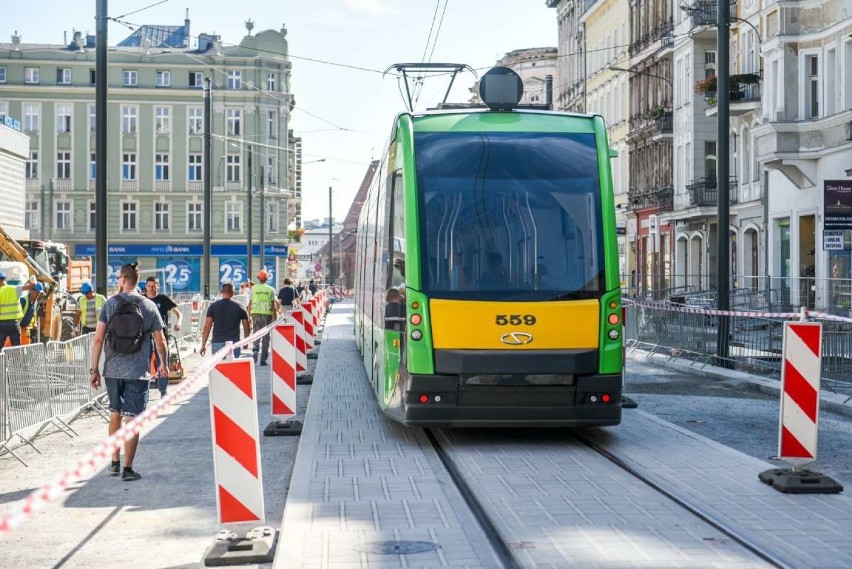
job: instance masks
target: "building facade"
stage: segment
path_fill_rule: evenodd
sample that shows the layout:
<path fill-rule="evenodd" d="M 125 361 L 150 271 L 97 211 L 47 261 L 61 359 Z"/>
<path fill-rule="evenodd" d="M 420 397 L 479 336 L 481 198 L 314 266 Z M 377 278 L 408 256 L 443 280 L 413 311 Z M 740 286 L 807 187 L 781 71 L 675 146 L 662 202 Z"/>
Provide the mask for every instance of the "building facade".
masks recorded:
<path fill-rule="evenodd" d="M 585 62 L 586 45 L 583 28 L 579 19 L 587 7 L 593 4 L 593 0 L 546 0 L 547 6 L 556 9 L 556 16 L 558 28 L 558 57 L 559 61 L 557 74 L 559 81 L 554 88 L 554 109 L 564 111 L 585 112 L 585 81 L 586 77 Z"/>
<path fill-rule="evenodd" d="M 630 104 L 628 74 L 619 67 L 628 58 L 629 11 L 626 3 L 615 0 L 598 0 L 583 13 L 580 19 L 587 45 L 585 51 L 585 66 L 587 70 L 585 107 L 589 112 L 601 114 L 606 120 L 609 146 L 618 151 L 618 156 L 611 160 L 617 226 L 619 230 L 618 242 L 619 246 L 620 271 L 624 285 L 629 273 L 626 254 L 627 246 L 626 236 L 629 178 L 629 151 L 628 142 Z"/>
<path fill-rule="evenodd" d="M 496 62 L 496 66 L 507 67 L 516 72 L 521 79 L 524 87 L 522 97 L 519 103 L 523 105 L 539 105 L 552 104 L 553 86 L 558 83 L 557 70 L 558 61 L 557 54 L 557 48 L 547 47 L 549 48 L 530 48 L 513 50 Z M 479 79 L 470 90 L 473 95 L 469 102 L 476 104 L 482 103 L 479 94 Z"/>
<path fill-rule="evenodd" d="M 292 184 L 293 154 L 288 133 L 289 116 L 293 106 L 286 29 L 267 31 L 245 36 L 238 45 L 225 46 L 218 36 L 200 34 L 197 47 L 189 48 L 188 19 L 183 27 L 146 26 L 109 51 L 107 164 L 109 259 L 111 271 L 125 262 L 139 260 L 144 271 L 159 272 L 174 293 L 191 293 L 203 289 L 200 272 L 203 237 L 204 133 L 204 85 L 209 78 L 212 86 L 211 167 L 213 193 L 211 290 L 218 290 L 220 282 L 230 280 L 238 284 L 258 269 L 260 226 L 264 226 L 266 268 L 275 274 L 286 264 L 290 203 L 296 199 Z M 76 34 L 69 45 L 26 44 L 16 35 L 11 44 L 0 44 L 0 112 L 19 119 L 30 141 L 26 172 L 26 211 L 32 236 L 65 242 L 76 257 L 94 255 L 95 228 L 95 52 L 94 37 Z M 253 221 L 254 267 L 247 266 L 249 215 Z M 253 188 L 251 212 L 248 205 L 249 177 Z"/>
<path fill-rule="evenodd" d="M 7 116 L 0 111 L 0 194 L 3 204 L 0 210 L 0 226 L 15 239 L 27 239 L 29 235 L 26 229 L 25 208 L 26 197 L 25 186 L 25 172 L 29 146 L 28 137 L 20 131 L 20 122 Z"/>

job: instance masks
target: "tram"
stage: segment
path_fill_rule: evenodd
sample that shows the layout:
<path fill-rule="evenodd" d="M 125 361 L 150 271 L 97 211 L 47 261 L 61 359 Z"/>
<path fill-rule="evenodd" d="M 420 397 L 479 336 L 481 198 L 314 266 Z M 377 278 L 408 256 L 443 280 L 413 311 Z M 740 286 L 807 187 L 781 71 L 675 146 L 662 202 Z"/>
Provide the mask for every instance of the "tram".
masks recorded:
<path fill-rule="evenodd" d="M 358 221 L 354 323 L 358 347 L 380 408 L 389 418 L 409 426 L 471 427 L 616 425 L 621 422 L 624 355 L 617 243 L 609 150 L 603 117 L 515 108 L 523 86 L 511 70 L 497 67 L 482 78 L 479 88 L 487 107 L 400 113 L 395 120 L 390 139 L 370 187 Z"/>

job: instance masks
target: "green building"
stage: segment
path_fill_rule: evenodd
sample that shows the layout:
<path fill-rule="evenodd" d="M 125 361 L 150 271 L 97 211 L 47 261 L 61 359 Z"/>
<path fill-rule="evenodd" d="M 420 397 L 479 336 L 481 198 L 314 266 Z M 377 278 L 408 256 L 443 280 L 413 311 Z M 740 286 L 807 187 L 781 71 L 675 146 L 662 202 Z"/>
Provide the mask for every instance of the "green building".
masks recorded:
<path fill-rule="evenodd" d="M 189 19 L 181 26 L 143 26 L 108 52 L 108 222 L 110 274 L 122 263 L 138 259 L 147 275 L 157 270 L 168 291 L 179 296 L 203 290 L 200 274 L 204 223 L 203 185 L 204 83 L 209 78 L 212 83 L 212 250 L 210 288 L 215 292 L 226 278 L 238 285 L 259 269 L 260 230 L 264 226 L 266 264 L 276 282 L 283 280 L 287 256 L 287 226 L 296 219 L 300 199 L 294 181 L 298 168 L 288 123 L 294 100 L 290 88 L 290 64 L 285 28 L 251 34 L 252 22 L 245 23 L 249 33 L 236 45 L 223 43 L 220 37 L 206 34 L 191 37 Z M 26 175 L 26 225 L 33 237 L 67 243 L 74 257 L 95 255 L 95 38 L 76 32 L 68 45 L 25 44 L 16 33 L 11 43 L 0 44 L 0 113 L 18 120 L 30 139 Z M 252 216 L 254 250 L 251 271 L 247 263 L 248 219 Z M 250 163 L 253 193 L 251 211 L 247 204 Z"/>

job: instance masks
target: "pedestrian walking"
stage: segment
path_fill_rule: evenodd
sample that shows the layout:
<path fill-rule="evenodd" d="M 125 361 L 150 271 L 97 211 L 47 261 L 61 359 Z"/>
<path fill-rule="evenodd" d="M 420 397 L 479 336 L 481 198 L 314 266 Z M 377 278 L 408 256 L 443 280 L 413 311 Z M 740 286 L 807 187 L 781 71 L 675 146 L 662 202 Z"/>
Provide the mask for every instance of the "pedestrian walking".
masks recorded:
<path fill-rule="evenodd" d="M 199 354 L 205 355 L 206 351 L 207 340 L 212 328 L 212 344 L 211 349 L 214 354 L 229 342 L 237 342 L 240 338 L 240 326 L 242 325 L 244 336 L 248 336 L 250 332 L 250 323 L 247 311 L 241 304 L 233 300 L 234 292 L 234 287 L 232 283 L 224 283 L 220 291 L 221 299 L 211 303 L 208 307 L 202 331 Z M 233 353 L 234 357 L 239 357 L 241 352 L 240 348 L 234 348 Z"/>
<path fill-rule="evenodd" d="M 106 300 L 104 296 L 96 293 L 93 286 L 89 282 L 84 282 L 81 286 L 81 291 L 82 295 L 78 300 L 78 308 L 75 314 L 74 321 L 74 328 L 81 326 L 81 334 L 84 335 L 95 331 L 100 313 Z"/>
<path fill-rule="evenodd" d="M 169 334 L 169 317 L 170 313 L 175 315 L 176 321 L 174 325 L 174 331 L 180 331 L 182 316 L 175 302 L 167 295 L 159 293 L 159 283 L 157 277 L 151 276 L 145 280 L 145 296 L 155 304 L 163 322 L 165 336 L 168 341 Z M 157 387 L 162 397 L 166 395 L 169 382 L 168 373 L 164 376 L 158 374 L 156 378 Z M 154 358 L 154 369 L 161 367 L 152 344 L 150 356 Z"/>
<path fill-rule="evenodd" d="M 284 279 L 282 288 L 278 292 L 277 296 L 280 307 L 280 313 L 284 313 L 292 311 L 294 304 L 298 304 L 297 293 L 296 289 L 291 279 L 288 277 Z"/>
<path fill-rule="evenodd" d="M 21 342 L 21 329 L 20 322 L 24 315 L 20 299 L 23 291 L 32 289 L 36 286 L 35 278 L 31 277 L 30 282 L 22 285 L 12 285 L 7 283 L 7 276 L 4 272 L 0 272 L 0 350 L 4 349 L 7 339 L 11 346 L 19 346 Z"/>
<path fill-rule="evenodd" d="M 248 310 L 252 320 L 252 326 L 254 331 L 260 330 L 272 322 L 274 317 L 280 310 L 275 290 L 270 286 L 266 284 L 269 276 L 266 270 L 260 270 L 257 275 L 259 283 L 252 287 L 249 301 Z M 257 363 L 258 355 L 258 342 L 260 345 L 260 366 L 267 366 L 269 346 L 269 335 L 265 334 L 253 347 L 253 358 Z"/>
<path fill-rule="evenodd" d="M 108 434 L 113 435 L 121 427 L 122 417 L 128 422 L 144 411 L 148 400 L 149 367 L 151 343 L 155 345 L 160 362 L 157 373 L 168 378 L 166 363 L 168 359 L 162 319 L 154 303 L 136 291 L 139 278 L 138 264 L 124 264 L 119 270 L 118 278 L 119 292 L 107 300 L 100 314 L 96 328 L 91 355 L 90 384 L 97 390 L 103 381 L 108 392 L 110 417 Z M 124 470 L 120 473 L 124 481 L 138 480 L 141 475 L 132 468 L 139 439 L 138 433 L 124 444 Z M 120 469 L 120 453 L 118 449 L 113 452 L 109 473 L 118 477 Z M 104 353 L 103 374 L 99 368 L 102 351 Z"/>

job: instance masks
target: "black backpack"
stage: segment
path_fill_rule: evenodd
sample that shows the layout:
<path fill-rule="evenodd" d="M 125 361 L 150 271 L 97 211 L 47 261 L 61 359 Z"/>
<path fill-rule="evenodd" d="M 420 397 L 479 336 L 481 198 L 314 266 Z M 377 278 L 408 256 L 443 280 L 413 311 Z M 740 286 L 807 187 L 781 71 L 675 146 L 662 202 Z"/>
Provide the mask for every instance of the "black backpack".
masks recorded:
<path fill-rule="evenodd" d="M 141 350 L 143 338 L 143 327 L 144 319 L 139 305 L 132 301 L 117 296 L 118 305 L 107 323 L 106 338 L 111 351 L 119 353 L 135 353 Z"/>

